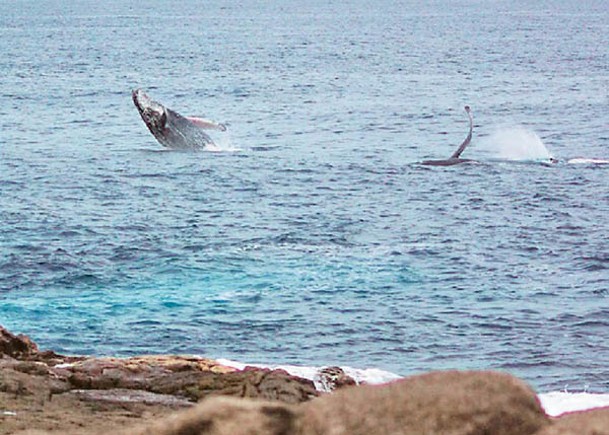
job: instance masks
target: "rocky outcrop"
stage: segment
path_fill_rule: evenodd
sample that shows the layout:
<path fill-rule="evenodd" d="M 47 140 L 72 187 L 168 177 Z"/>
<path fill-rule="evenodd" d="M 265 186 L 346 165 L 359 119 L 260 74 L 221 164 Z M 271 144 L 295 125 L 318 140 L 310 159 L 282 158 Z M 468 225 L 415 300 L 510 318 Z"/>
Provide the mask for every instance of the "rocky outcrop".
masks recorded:
<path fill-rule="evenodd" d="M 269 370 L 249 367 L 241 371 L 221 365 L 213 360 L 195 357 L 175 356 L 146 356 L 125 359 L 113 358 L 93 358 L 50 370 L 59 379 L 64 380 L 71 388 L 82 389 L 127 389 L 147 391 L 153 393 L 178 396 L 194 402 L 211 395 L 222 395 L 282 401 L 286 403 L 299 403 L 315 397 L 319 394 L 311 381 L 293 376 L 282 370 Z"/>
<path fill-rule="evenodd" d="M 40 351 L 34 342 L 24 335 L 17 336 L 0 327 L 0 434 L 17 432 L 23 429 L 41 429 L 73 434 L 95 432 L 114 433 L 117 428 L 127 427 L 130 420 L 169 414 L 179 408 L 190 407 L 203 398 L 214 396 L 228 396 L 262 399 L 287 403 L 297 403 L 309 400 L 319 394 L 311 381 L 293 376 L 284 371 L 255 368 L 236 369 L 222 365 L 211 359 L 188 356 L 145 356 L 129 358 L 95 358 L 64 356 L 50 351 Z"/>
<path fill-rule="evenodd" d="M 223 395 L 281 401 L 287 403 L 301 403 L 319 395 L 311 381 L 293 376 L 282 370 L 272 370 L 249 367 L 239 370 L 222 365 L 211 359 L 189 356 L 152 355 L 128 358 L 91 358 L 62 356 L 49 351 L 41 352 L 35 343 L 24 335 L 16 336 L 0 326 L 0 367 L 15 372 L 45 377 L 50 396 L 76 390 L 131 390 L 161 395 L 169 395 L 194 402 L 211 395 Z M 123 392 L 114 394 L 79 394 L 83 397 L 93 398 L 112 397 L 115 402 L 121 397 L 130 402 L 140 397 L 152 397 L 144 394 L 127 394 Z M 6 380 L 0 387 L 12 391 L 16 389 L 13 385 L 16 381 Z M 14 380 L 20 376 L 13 375 Z"/>
<path fill-rule="evenodd" d="M 23 359 L 29 358 L 33 355 L 38 353 L 38 349 L 35 343 L 30 340 L 26 335 L 14 335 L 0 325 L 0 357 L 4 355 L 9 357 Z"/>
<path fill-rule="evenodd" d="M 15 335 L 8 331 L 4 327 L 0 326 L 0 360 L 5 359 L 14 359 L 19 361 L 36 362 L 40 362 L 49 365 L 54 365 L 73 362 L 83 360 L 84 357 L 65 356 L 56 354 L 55 352 L 48 350 L 44 351 L 40 351 L 37 345 L 27 336 L 23 334 Z"/>
<path fill-rule="evenodd" d="M 468 434 L 519 435 L 533 434 L 551 423 L 539 404 L 535 394 L 526 384 L 508 375 L 490 372 L 463 372 L 451 371 L 415 376 L 381 386 L 367 386 L 347 388 L 297 406 L 274 403 L 226 399 L 209 399 L 188 412 L 131 433 L 162 435 L 195 434 L 223 435 L 286 434 L 305 435 L 326 434 L 330 435 L 423 434 L 464 435 Z"/>

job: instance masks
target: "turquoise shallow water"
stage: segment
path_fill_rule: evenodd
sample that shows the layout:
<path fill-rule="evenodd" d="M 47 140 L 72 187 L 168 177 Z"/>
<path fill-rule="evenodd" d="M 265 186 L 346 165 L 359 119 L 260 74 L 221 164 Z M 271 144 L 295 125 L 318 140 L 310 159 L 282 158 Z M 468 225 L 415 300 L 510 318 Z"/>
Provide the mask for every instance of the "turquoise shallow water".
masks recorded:
<path fill-rule="evenodd" d="M 343 2 L 214 4 L 149 2 L 145 10 L 127 2 L 25 2 L 0 6 L 0 224 L 0 325 L 31 335 L 41 345 L 61 352 L 128 355 L 149 352 L 195 353 L 253 362 L 374 366 L 405 375 L 429 369 L 488 368 L 511 371 L 542 389 L 609 390 L 609 221 L 609 165 L 567 165 L 571 157 L 608 157 L 608 12 L 602 3 L 550 1 L 539 4 L 491 2 Z M 152 97 L 185 115 L 205 116 L 229 124 L 229 133 L 215 136 L 223 152 L 164 152 L 140 120 L 129 96 L 133 87 L 147 88 Z M 475 139 L 463 155 L 481 163 L 448 168 L 425 168 L 416 162 L 450 155 L 466 134 L 465 103 L 473 106 Z M 535 132 L 560 164 L 503 160 L 497 143 L 516 149 L 536 145 L 515 131 Z"/>

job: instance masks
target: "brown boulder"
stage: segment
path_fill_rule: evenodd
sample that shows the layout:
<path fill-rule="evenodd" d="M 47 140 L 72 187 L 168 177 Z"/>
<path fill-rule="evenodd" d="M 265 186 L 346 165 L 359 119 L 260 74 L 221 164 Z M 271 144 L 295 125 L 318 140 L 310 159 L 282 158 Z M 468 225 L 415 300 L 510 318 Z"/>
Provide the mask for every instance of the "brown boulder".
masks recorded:
<path fill-rule="evenodd" d="M 0 326 L 0 358 L 4 355 L 18 359 L 24 359 L 39 352 L 37 346 L 28 336 L 22 334 L 18 335 L 14 335 L 4 328 L 5 327 Z"/>
<path fill-rule="evenodd" d="M 381 386 L 365 386 L 345 389 L 303 405 L 304 410 L 307 433 L 356 434 L 438 434 L 451 435 L 469 434 L 518 435 L 531 434 L 549 423 L 534 392 L 523 382 L 506 374 L 491 372 L 469 372 L 447 371 L 430 373 L 411 377 Z"/>
<path fill-rule="evenodd" d="M 569 413 L 565 414 L 554 420 L 553 424 L 539 431 L 534 435 L 609 435 L 609 408 L 600 408 L 586 411 Z"/>
<path fill-rule="evenodd" d="M 120 388 L 139 389 L 153 391 L 155 383 L 164 379 L 186 375 L 196 376 L 205 373 L 227 373 L 235 369 L 218 364 L 213 360 L 195 357 L 175 356 L 144 356 L 129 358 L 90 358 L 65 366 L 52 368 L 53 373 L 60 378 L 65 378 L 73 387 L 83 389 L 101 389 Z"/>
<path fill-rule="evenodd" d="M 167 394 L 177 394 L 187 397 L 193 401 L 197 401 L 206 397 L 218 395 L 281 401 L 287 403 L 298 403 L 309 400 L 319 394 L 311 381 L 293 376 L 282 370 L 272 370 L 247 367 L 242 371 L 237 371 L 222 374 L 210 373 L 191 374 L 187 373 L 178 373 L 173 376 L 155 380 L 151 391 Z"/>
<path fill-rule="evenodd" d="M 205 400 L 191 410 L 173 415 L 154 424 L 129 429 L 123 432 L 123 435 L 197 435 L 201 434 L 212 435 L 290 435 L 299 433 L 296 426 L 298 415 L 297 407 L 280 403 L 224 397 L 217 397 Z"/>
<path fill-rule="evenodd" d="M 51 366 L 64 363 L 70 363 L 86 359 L 83 357 L 64 356 L 48 350 L 44 351 L 40 351 L 35 343 L 27 336 L 23 334 L 15 335 L 10 332 L 0 325 L 0 359 L 12 358 L 21 361 L 36 361 Z"/>

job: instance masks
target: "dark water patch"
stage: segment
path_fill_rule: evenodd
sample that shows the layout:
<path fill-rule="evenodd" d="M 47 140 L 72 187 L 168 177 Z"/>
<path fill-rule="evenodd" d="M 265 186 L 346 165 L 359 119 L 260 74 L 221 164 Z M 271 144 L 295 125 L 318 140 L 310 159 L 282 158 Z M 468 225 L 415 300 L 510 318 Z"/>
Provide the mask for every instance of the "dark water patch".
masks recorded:
<path fill-rule="evenodd" d="M 574 329 L 575 328 L 582 328 L 586 329 L 601 328 L 605 328 L 609 325 L 609 321 L 595 320 L 588 320 L 580 322 L 573 324 Z"/>
<path fill-rule="evenodd" d="M 584 269 L 588 271 L 593 272 L 605 270 L 609 268 L 609 255 L 599 254 L 600 255 L 584 256 L 578 257 L 577 259 Z"/>

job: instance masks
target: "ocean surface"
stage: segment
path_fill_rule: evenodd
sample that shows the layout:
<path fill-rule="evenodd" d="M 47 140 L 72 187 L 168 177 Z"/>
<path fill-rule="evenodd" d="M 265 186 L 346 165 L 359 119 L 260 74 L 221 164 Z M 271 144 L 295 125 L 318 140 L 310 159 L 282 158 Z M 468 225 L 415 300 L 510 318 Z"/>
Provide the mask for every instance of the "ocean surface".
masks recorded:
<path fill-rule="evenodd" d="M 95 1 L 24 0 L 0 4 L 0 324 L 14 332 L 29 334 L 40 346 L 64 353 L 125 356 L 146 353 L 187 353 L 261 364 L 332 365 L 379 369 L 404 376 L 436 369 L 494 369 L 518 375 L 541 392 L 609 393 L 609 166 L 601 161 L 609 158 L 609 10 L 605 1 L 379 1 L 163 2 Z M 132 88 L 144 88 L 153 98 L 184 115 L 202 116 L 228 124 L 228 132 L 214 134 L 217 151 L 181 152 L 164 150 L 147 130 L 130 99 Z M 451 167 L 423 167 L 421 160 L 449 157 L 467 135 L 466 104 L 471 106 L 475 122 L 473 141 L 462 156 L 478 162 Z"/>

